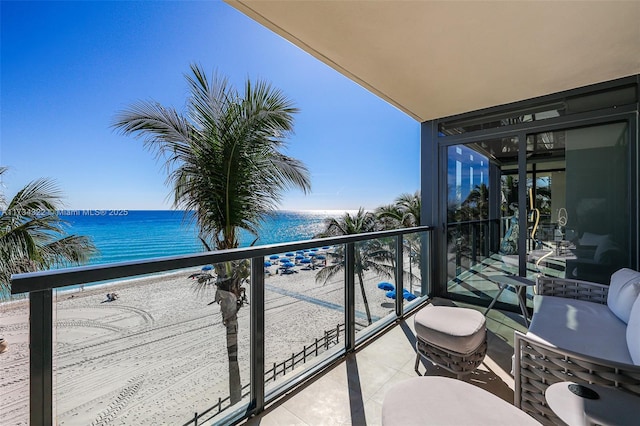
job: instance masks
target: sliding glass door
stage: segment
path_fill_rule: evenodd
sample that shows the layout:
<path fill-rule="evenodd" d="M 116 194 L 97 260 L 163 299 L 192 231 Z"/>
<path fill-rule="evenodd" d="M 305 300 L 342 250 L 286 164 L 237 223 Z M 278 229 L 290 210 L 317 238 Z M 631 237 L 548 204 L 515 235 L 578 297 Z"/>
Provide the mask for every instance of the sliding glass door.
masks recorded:
<path fill-rule="evenodd" d="M 527 194 L 535 200 L 529 207 L 532 221 L 528 224 L 530 231 L 535 225 L 535 231 L 530 236 L 528 247 L 528 269 L 549 275 L 608 283 L 611 274 L 616 270 L 629 264 L 630 229 L 629 166 L 628 126 L 625 122 L 527 135 Z"/>
<path fill-rule="evenodd" d="M 491 277 L 504 274 L 525 275 L 533 279 L 539 274 L 607 283 L 612 272 L 621 267 L 630 265 L 631 203 L 629 199 L 630 187 L 630 156 L 627 121 L 562 130 L 517 134 L 512 136 L 470 142 L 446 147 L 447 169 L 447 216 L 446 235 L 448 294 L 490 300 L 498 289 Z M 516 296 L 505 291 L 498 301 L 518 306 Z M 519 164 L 526 164 L 526 173 L 520 173 Z"/>

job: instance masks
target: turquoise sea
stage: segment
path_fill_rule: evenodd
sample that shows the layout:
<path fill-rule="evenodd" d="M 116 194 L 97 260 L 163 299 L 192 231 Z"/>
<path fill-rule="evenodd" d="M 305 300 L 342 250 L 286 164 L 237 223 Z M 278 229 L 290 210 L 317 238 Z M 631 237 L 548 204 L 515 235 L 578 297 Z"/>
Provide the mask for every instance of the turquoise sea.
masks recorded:
<path fill-rule="evenodd" d="M 182 211 L 92 210 L 79 210 L 73 211 L 61 212 L 61 218 L 67 222 L 66 230 L 70 234 L 90 236 L 100 253 L 90 260 L 90 264 L 101 264 L 157 257 L 197 253 L 205 250 L 197 237 L 196 225 L 190 220 L 190 213 Z M 311 239 L 316 234 L 324 229 L 324 220 L 329 217 L 340 217 L 344 212 L 336 211 L 278 211 L 263 222 L 255 245 L 263 245 Z M 257 238 L 246 232 L 241 232 L 240 239 L 241 247 L 247 247 Z"/>

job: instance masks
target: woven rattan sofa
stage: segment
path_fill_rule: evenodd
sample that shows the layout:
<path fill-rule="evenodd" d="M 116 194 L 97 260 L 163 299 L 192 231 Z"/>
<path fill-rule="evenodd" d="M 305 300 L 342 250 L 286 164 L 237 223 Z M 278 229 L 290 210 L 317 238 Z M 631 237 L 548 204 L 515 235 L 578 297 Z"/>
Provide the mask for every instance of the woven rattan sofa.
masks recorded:
<path fill-rule="evenodd" d="M 515 381 L 514 404 L 543 424 L 563 424 L 548 406 L 545 399 L 545 390 L 556 382 L 569 381 L 619 387 L 634 394 L 640 394 L 640 272 L 622 268 L 612 275 L 610 285 L 542 276 L 538 278 L 534 300 L 534 312 L 530 327 L 526 335 L 515 331 L 514 350 L 514 377 Z"/>

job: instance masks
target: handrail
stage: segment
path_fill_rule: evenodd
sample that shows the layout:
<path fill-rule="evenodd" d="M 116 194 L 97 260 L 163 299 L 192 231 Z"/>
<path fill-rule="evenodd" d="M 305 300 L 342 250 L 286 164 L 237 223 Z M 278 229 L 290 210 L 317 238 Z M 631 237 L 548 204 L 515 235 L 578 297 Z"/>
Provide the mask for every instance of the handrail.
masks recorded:
<path fill-rule="evenodd" d="M 431 247 L 431 225 L 382 231 L 236 249 L 215 251 L 179 256 L 172 256 L 100 265 L 93 265 L 12 275 L 12 294 L 29 292 L 29 375 L 30 422 L 34 425 L 50 425 L 54 411 L 53 388 L 53 290 L 62 287 L 117 279 L 243 259 L 251 259 L 251 266 L 250 341 L 251 364 L 249 393 L 251 402 L 246 408 L 241 407 L 227 414 L 223 422 L 233 423 L 263 411 L 266 403 L 275 399 L 324 370 L 332 363 L 375 335 L 390 323 L 389 319 L 370 329 L 356 340 L 355 301 L 355 243 L 368 240 L 386 238 L 395 239 L 397 265 L 402 264 L 404 248 L 403 236 L 407 234 L 427 233 L 429 237 L 422 245 L 426 248 L 420 261 L 429 262 L 428 247 Z M 271 254 L 345 244 L 344 293 L 345 307 L 344 311 L 345 331 L 344 347 L 321 362 L 287 380 L 266 393 L 264 379 L 264 322 L 265 306 L 264 279 L 265 269 L 263 264 L 264 256 Z M 405 315 L 402 297 L 396 297 L 396 319 Z M 417 305 L 427 303 L 427 277 L 423 276 L 422 289 L 423 298 Z M 396 289 L 401 295 L 403 271 L 396 270 Z M 199 415 L 193 420 L 197 424 Z"/>
<path fill-rule="evenodd" d="M 252 247 L 206 252 L 187 255 L 162 257 L 140 260 L 97 265 L 92 265 L 11 275 L 11 294 L 48 290 L 67 286 L 161 272 L 215 263 L 259 257 L 278 252 L 293 251 L 327 245 L 336 245 L 356 242 L 371 239 L 389 237 L 433 230 L 431 226 L 421 226 L 412 228 L 408 228 L 317 239 Z"/>
<path fill-rule="evenodd" d="M 495 222 L 501 220 L 499 219 L 477 219 L 479 220 L 475 220 L 456 222 L 451 222 L 447 223 L 447 227 L 461 225 L 480 224 L 488 222 Z"/>

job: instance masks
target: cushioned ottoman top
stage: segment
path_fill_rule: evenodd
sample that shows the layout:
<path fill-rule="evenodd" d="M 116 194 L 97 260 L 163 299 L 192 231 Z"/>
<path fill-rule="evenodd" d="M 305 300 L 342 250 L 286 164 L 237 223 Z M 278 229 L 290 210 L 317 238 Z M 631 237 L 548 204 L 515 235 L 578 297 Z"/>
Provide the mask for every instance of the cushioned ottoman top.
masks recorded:
<path fill-rule="evenodd" d="M 489 392 L 463 381 L 444 377 L 419 377 L 406 380 L 395 385 L 388 390 L 385 396 L 382 408 L 382 426 L 443 425 L 538 425 L 539 423 L 519 409 Z"/>
<path fill-rule="evenodd" d="M 470 353 L 480 346 L 485 339 L 486 334 L 485 317 L 478 311 L 466 308 L 428 305 L 415 315 L 414 322 L 417 337 L 423 341 L 444 349 L 462 354 Z"/>

